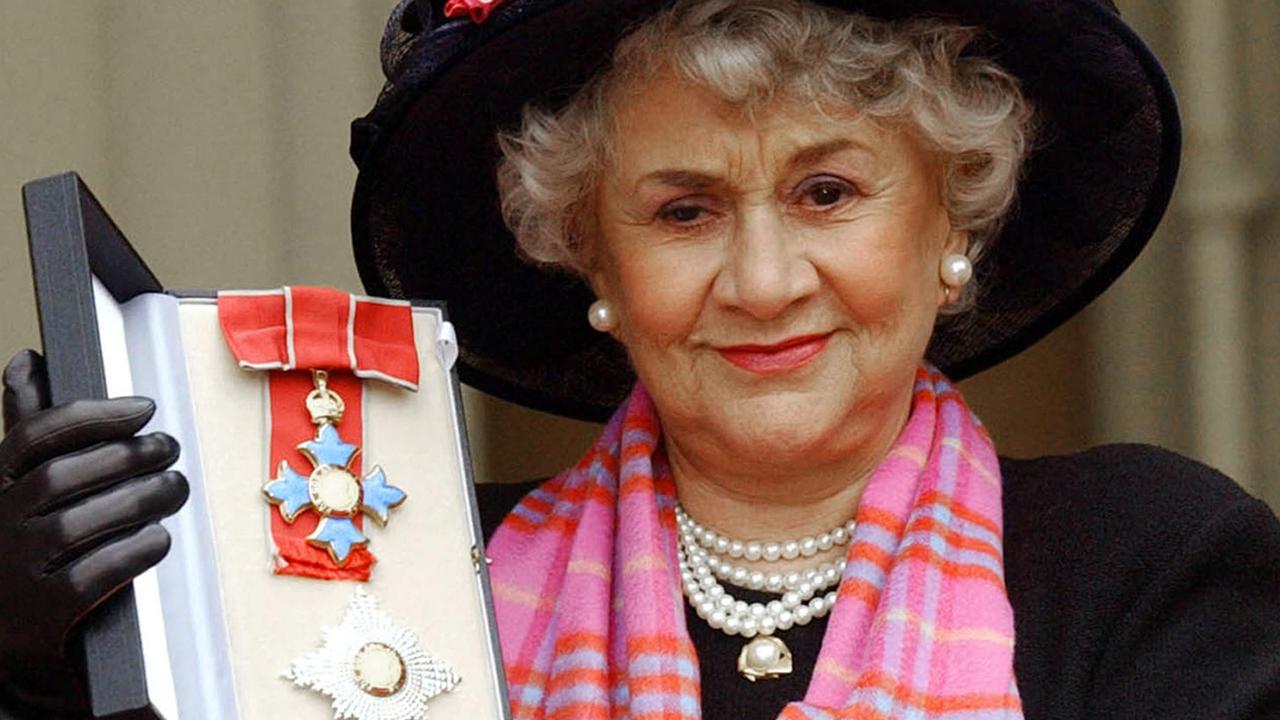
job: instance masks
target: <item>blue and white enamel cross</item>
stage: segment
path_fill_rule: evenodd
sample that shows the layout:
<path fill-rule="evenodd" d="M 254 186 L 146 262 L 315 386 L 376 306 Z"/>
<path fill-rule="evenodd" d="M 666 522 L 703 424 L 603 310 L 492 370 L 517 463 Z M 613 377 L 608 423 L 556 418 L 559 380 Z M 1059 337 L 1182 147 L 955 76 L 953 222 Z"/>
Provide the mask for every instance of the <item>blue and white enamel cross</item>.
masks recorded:
<path fill-rule="evenodd" d="M 262 488 L 268 501 L 278 506 L 282 519 L 291 524 L 308 508 L 322 515 L 317 528 L 306 538 L 309 543 L 325 549 L 338 566 L 344 565 L 353 547 L 367 545 L 368 539 L 352 520 L 363 511 L 381 525 L 386 525 L 390 510 L 405 501 L 406 495 L 402 489 L 388 483 L 382 469 L 376 466 L 361 479 L 351 471 L 351 463 L 359 452 L 358 447 L 341 439 L 335 424 L 341 421 L 345 406 L 340 396 L 326 385 L 327 373 L 313 370 L 315 387 L 305 402 L 313 420 L 318 427 L 315 438 L 299 445 L 298 450 L 311 462 L 313 469 L 307 477 L 295 472 L 285 460 L 280 463 L 276 476 Z"/>

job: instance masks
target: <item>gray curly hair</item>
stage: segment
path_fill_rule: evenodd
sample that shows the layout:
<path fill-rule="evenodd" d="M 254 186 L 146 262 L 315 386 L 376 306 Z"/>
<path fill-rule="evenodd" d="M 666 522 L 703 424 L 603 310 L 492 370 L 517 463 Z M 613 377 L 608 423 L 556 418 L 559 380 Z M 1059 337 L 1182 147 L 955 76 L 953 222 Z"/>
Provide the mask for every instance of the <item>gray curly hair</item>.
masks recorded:
<path fill-rule="evenodd" d="M 590 199 L 613 156 L 616 99 L 665 69 L 749 114 L 777 100 L 812 105 L 821 111 L 854 111 L 867 118 L 905 130 L 941 161 L 943 198 L 953 227 L 970 233 L 969 256 L 974 262 L 997 233 L 1013 202 L 1023 161 L 1031 140 L 1033 113 L 1015 78 L 987 58 L 964 54 L 979 33 L 973 29 L 929 18 L 890 22 L 824 7 L 802 0 L 682 0 L 634 29 L 616 46 L 611 64 L 576 93 L 566 106 L 554 111 L 532 105 L 525 106 L 521 128 L 499 135 L 498 181 L 504 218 L 527 258 L 585 274 L 592 268 L 594 220 Z M 975 290 L 972 282 L 960 299 L 943 310 L 952 313 L 970 306 Z"/>

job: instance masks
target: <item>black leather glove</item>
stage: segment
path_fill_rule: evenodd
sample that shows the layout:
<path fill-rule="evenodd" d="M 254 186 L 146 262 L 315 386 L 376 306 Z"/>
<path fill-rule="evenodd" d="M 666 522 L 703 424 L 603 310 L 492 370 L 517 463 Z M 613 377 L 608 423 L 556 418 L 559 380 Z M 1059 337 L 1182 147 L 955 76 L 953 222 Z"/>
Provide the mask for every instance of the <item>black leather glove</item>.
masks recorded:
<path fill-rule="evenodd" d="M 0 444 L 0 691 L 12 711 L 44 718 L 56 716 L 80 717 L 87 714 L 87 696 L 77 663 L 66 655 L 67 636 L 82 617 L 116 590 L 161 559 L 169 549 L 169 535 L 157 522 L 178 509 L 189 494 L 185 478 L 177 471 L 164 471 L 178 457 L 178 444 L 162 432 L 134 437 L 155 411 L 153 402 L 144 398 L 80 401 L 50 408 L 47 378 L 42 357 L 28 350 L 14 357 L 4 371 L 3 415 L 6 434 Z"/>

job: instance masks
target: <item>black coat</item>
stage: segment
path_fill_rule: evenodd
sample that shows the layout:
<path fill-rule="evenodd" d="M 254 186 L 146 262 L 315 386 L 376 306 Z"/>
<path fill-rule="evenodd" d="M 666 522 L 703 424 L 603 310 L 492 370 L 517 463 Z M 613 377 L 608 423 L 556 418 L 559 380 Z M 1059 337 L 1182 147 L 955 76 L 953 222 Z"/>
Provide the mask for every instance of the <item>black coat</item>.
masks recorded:
<path fill-rule="evenodd" d="M 1006 579 L 1016 623 L 1015 671 L 1027 719 L 1151 718 L 1155 719 L 1280 718 L 1280 523 L 1269 509 L 1218 472 L 1176 454 L 1146 445 L 1104 446 L 1074 455 L 1023 460 L 1003 459 Z M 709 719 L 773 720 L 785 703 L 802 698 L 826 627 L 825 620 L 789 630 L 784 638 L 793 652 L 795 671 L 784 679 L 751 683 L 737 675 L 736 659 L 743 641 L 711 629 L 688 610 L 688 627 L 700 658 L 704 716 Z M 482 518 L 488 536 L 532 485 L 478 486 Z M 734 590 L 744 600 L 765 598 L 765 594 Z"/>

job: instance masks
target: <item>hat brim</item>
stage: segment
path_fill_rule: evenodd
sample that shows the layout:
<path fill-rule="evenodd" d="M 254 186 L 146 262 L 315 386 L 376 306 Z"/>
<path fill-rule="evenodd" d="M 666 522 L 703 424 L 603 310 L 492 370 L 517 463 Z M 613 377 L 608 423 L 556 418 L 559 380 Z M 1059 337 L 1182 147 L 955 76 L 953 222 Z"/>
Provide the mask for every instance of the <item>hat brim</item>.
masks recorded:
<path fill-rule="evenodd" d="M 360 167 L 352 210 L 355 255 L 362 280 L 370 294 L 445 300 L 460 340 L 460 379 L 484 391 L 532 408 L 583 419 L 604 420 L 625 396 L 634 379 L 623 347 L 587 326 L 584 312 L 594 297 L 584 283 L 570 274 L 538 268 L 521 260 L 499 213 L 495 179 L 497 130 L 514 128 L 527 101 L 562 102 L 605 63 L 615 42 L 628 28 L 667 3 L 653 0 L 514 0 L 480 27 L 451 23 L 406 52 L 422 54 L 417 75 L 404 76 L 388 88 L 371 114 L 355 123 L 353 153 Z M 973 310 L 938 324 L 927 357 L 957 381 L 994 365 L 1032 345 L 1088 304 L 1116 279 L 1144 247 L 1167 207 L 1178 167 L 1181 138 L 1175 99 L 1163 69 L 1144 43 L 1112 11 L 1093 0 L 829 0 L 824 3 L 889 19 L 929 14 L 985 29 L 984 52 L 1019 78 L 1038 115 L 1039 130 L 1012 215 L 975 270 L 980 292 Z M 439 42 L 451 43 L 442 60 Z"/>

